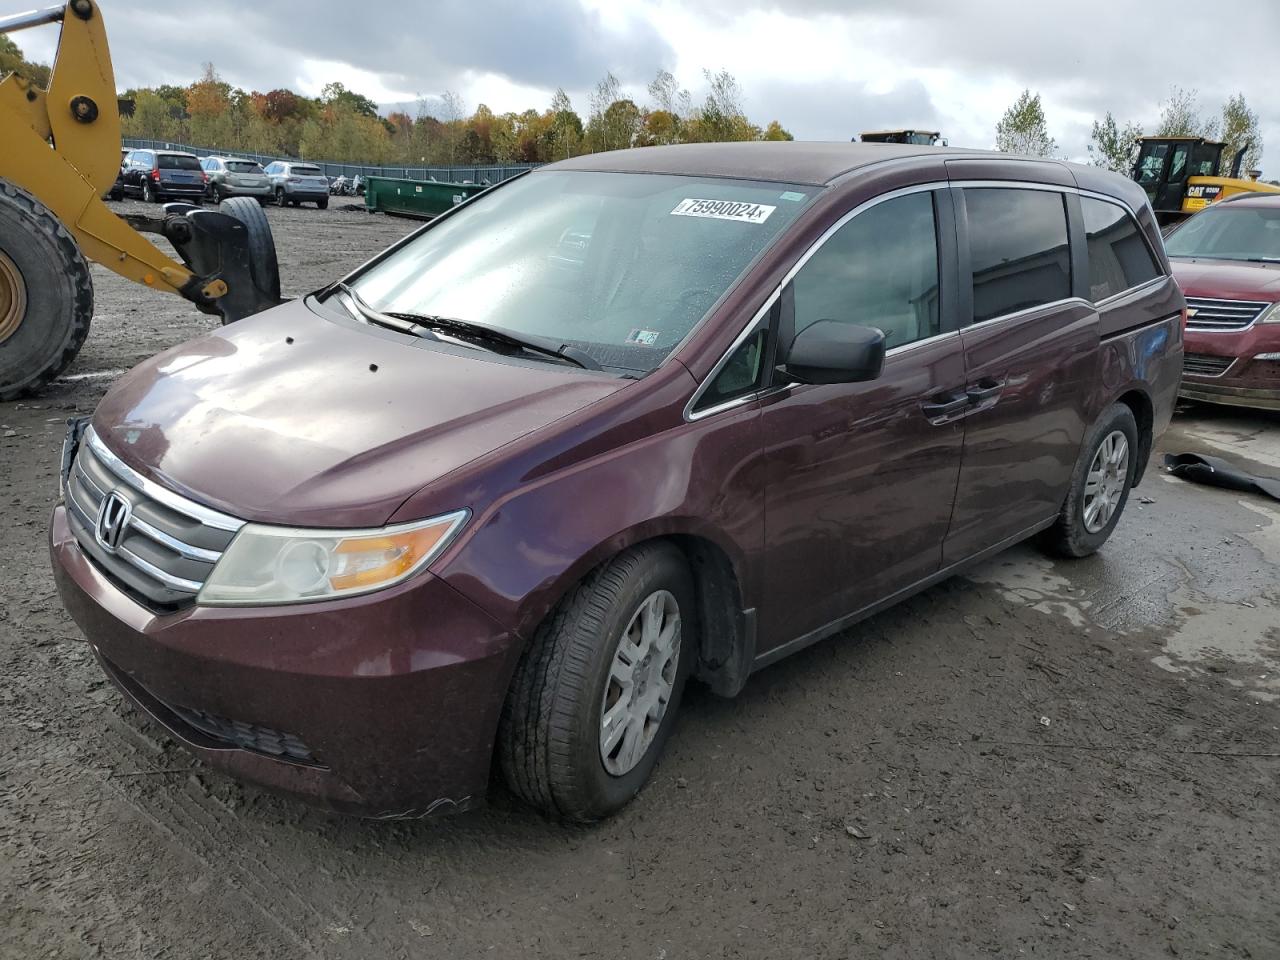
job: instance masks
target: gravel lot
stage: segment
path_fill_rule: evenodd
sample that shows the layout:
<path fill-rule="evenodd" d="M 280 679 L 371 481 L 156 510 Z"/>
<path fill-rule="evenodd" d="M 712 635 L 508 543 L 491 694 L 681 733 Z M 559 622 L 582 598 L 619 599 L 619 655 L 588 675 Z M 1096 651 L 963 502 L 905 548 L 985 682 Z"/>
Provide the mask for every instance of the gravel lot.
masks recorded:
<path fill-rule="evenodd" d="M 54 593 L 44 541 L 65 417 L 91 411 L 117 371 L 214 325 L 183 302 L 134 287 L 95 267 L 98 312 L 88 344 L 67 378 L 33 401 L 0 405 L 0 957 L 193 957 L 600 957 L 612 960 L 723 957 L 1280 957 L 1280 731 L 1280 503 L 1186 484 L 1150 470 L 1112 541 L 1098 557 L 1062 564 L 1021 547 L 757 675 L 735 702 L 691 689 L 678 730 L 651 786 L 613 822 L 571 829 L 527 811 L 499 789 L 479 813 L 429 822 L 369 823 L 322 814 L 205 771 L 106 684 Z M 336 205 L 328 210 L 271 208 L 287 296 L 316 288 L 417 225 Z M 1199 407 L 1182 410 L 1162 448 L 1215 453 L 1280 476 L 1280 418 Z"/>

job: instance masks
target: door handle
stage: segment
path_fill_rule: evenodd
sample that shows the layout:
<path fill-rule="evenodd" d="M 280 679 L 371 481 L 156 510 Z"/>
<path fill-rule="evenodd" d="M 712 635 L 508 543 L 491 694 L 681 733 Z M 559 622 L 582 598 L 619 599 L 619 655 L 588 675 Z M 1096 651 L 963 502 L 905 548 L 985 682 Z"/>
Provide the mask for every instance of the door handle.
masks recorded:
<path fill-rule="evenodd" d="M 998 399 L 1005 386 L 1005 382 L 987 378 L 974 385 L 966 387 L 966 395 L 970 404 L 977 405 L 993 399 Z"/>
<path fill-rule="evenodd" d="M 970 406 L 972 402 L 967 394 L 957 395 L 953 393 L 937 396 L 921 404 L 921 410 L 929 420 L 936 421 L 959 414 Z"/>

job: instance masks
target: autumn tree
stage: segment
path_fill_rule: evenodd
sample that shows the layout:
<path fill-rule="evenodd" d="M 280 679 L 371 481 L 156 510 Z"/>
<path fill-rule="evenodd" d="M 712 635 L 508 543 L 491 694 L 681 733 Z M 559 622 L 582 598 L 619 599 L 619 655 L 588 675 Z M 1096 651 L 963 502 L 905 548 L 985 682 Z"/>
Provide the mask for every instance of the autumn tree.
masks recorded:
<path fill-rule="evenodd" d="M 996 128 L 996 147 L 999 151 L 1037 157 L 1048 157 L 1053 155 L 1057 148 L 1056 141 L 1049 135 L 1040 95 L 1029 90 L 1024 91 L 1005 113 Z"/>
<path fill-rule="evenodd" d="M 1138 141 L 1143 135 L 1142 125 L 1127 121 L 1121 128 L 1111 113 L 1107 112 L 1103 120 L 1093 122 L 1090 144 L 1088 148 L 1094 165 L 1125 175 L 1131 174 L 1137 159 Z"/>
<path fill-rule="evenodd" d="M 1260 169 L 1263 146 L 1258 114 L 1249 107 L 1242 93 L 1237 93 L 1226 101 L 1223 107 L 1221 119 L 1221 138 L 1225 144 L 1223 154 L 1224 174 L 1229 173 L 1231 164 L 1238 151 L 1247 147 L 1241 169 L 1243 171 Z"/>
<path fill-rule="evenodd" d="M 790 132 L 783 128 L 777 120 L 774 120 L 769 123 L 761 138 L 766 141 L 793 141 L 794 137 Z"/>
<path fill-rule="evenodd" d="M 48 65 L 27 61 L 21 49 L 7 35 L 0 35 L 0 79 L 11 73 L 16 73 L 41 88 L 47 88 L 49 83 L 50 69 Z"/>
<path fill-rule="evenodd" d="M 1160 118 L 1155 134 L 1159 137 L 1203 137 L 1213 139 L 1217 134 L 1217 119 L 1211 118 L 1206 120 L 1202 116 L 1197 91 L 1174 86 L 1168 98 L 1162 102 Z"/>

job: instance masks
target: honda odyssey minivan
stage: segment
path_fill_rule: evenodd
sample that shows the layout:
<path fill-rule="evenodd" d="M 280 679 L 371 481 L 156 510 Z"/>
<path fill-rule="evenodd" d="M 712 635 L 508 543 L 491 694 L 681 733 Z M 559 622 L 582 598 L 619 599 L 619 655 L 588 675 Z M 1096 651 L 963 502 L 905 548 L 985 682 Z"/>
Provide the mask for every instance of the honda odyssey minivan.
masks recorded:
<path fill-rule="evenodd" d="M 617 811 L 642 788 L 668 739 L 688 679 L 733 697 L 758 670 L 1031 536 L 1061 557 L 1085 557 L 1111 536 L 1173 407 L 1181 373 L 1184 306 L 1143 191 L 1096 168 L 951 149 L 877 144 L 746 143 L 657 147 L 585 156 L 549 165 L 476 195 L 329 287 L 165 352 L 130 371 L 67 437 L 63 497 L 51 520 L 52 560 L 61 596 L 113 683 L 211 766 L 334 809 L 376 817 L 416 817 L 475 805 L 495 763 L 516 795 L 559 817 L 588 821 Z"/>

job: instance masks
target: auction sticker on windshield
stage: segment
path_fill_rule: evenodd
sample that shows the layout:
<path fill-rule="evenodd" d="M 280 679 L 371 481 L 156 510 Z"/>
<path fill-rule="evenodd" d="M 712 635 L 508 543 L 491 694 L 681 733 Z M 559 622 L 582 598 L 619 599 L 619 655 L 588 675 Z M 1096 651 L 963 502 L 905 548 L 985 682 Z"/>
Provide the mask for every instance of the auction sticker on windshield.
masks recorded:
<path fill-rule="evenodd" d="M 672 211 L 670 215 L 720 219 L 757 224 L 764 223 L 775 210 L 776 206 L 747 202 L 690 198 L 682 200 Z"/>

